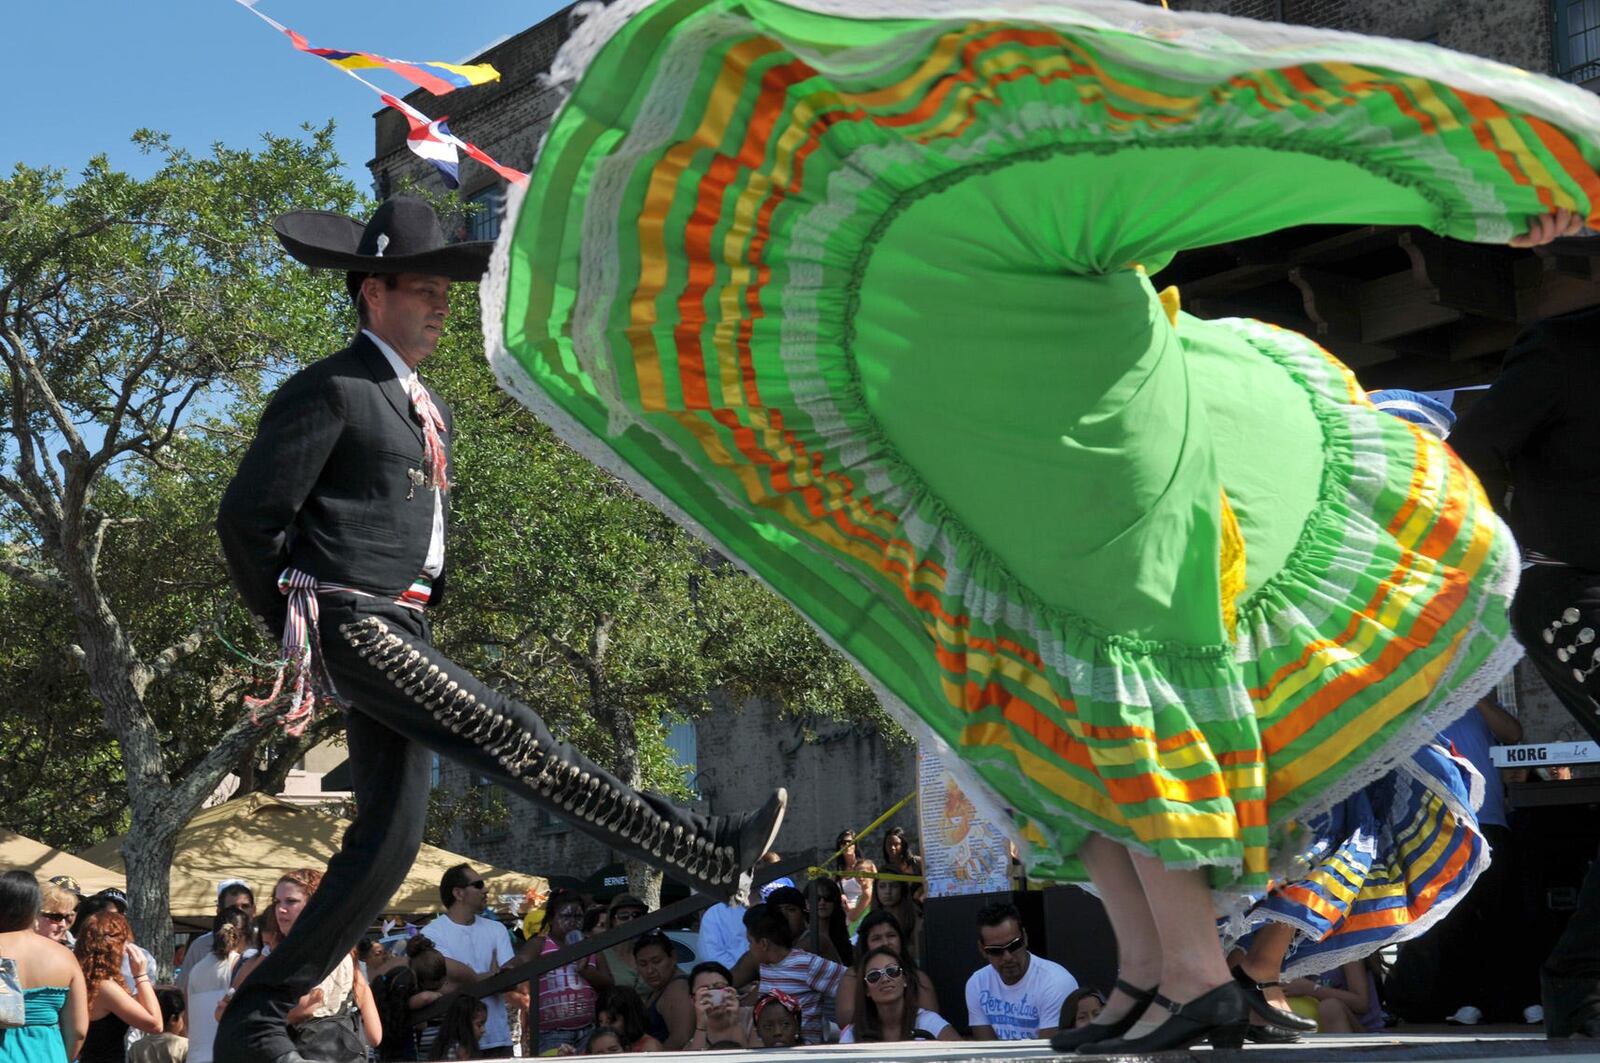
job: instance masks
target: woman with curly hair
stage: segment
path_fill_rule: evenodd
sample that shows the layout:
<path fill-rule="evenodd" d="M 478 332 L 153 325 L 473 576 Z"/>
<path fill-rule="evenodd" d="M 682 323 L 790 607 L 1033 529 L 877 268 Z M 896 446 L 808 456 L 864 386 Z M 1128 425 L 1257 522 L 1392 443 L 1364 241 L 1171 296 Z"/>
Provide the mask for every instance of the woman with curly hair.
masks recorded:
<path fill-rule="evenodd" d="M 870 906 L 871 913 L 884 912 L 893 915 L 902 935 L 900 950 L 904 957 L 915 960 L 920 936 L 921 917 L 920 910 L 912 898 L 907 883 L 892 879 L 881 879 L 876 882 Z"/>
<path fill-rule="evenodd" d="M 130 1027 L 153 1034 L 163 1031 L 161 1012 L 144 956 L 140 950 L 127 948 L 132 941 L 132 933 L 126 918 L 115 910 L 107 909 L 90 916 L 83 924 L 74 951 L 84 975 L 89 1005 L 89 1024 L 85 1041 L 78 1057 L 79 1063 L 124 1063 L 124 1040 Z M 121 969 L 125 953 L 135 981 L 136 994 L 129 994 L 122 982 Z"/>

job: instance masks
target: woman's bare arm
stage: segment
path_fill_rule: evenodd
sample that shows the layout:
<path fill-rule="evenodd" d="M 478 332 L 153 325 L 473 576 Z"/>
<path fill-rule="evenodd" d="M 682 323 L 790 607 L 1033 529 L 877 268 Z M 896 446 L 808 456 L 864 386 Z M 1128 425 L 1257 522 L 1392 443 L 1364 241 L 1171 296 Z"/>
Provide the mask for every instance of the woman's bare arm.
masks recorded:
<path fill-rule="evenodd" d="M 160 1007 L 148 978 L 139 979 L 136 983 L 139 992 L 137 997 L 129 994 L 120 983 L 120 977 L 113 977 L 100 982 L 95 1010 L 105 1009 L 102 1014 L 114 1015 L 134 1028 L 147 1033 L 160 1033 L 163 1029 Z"/>

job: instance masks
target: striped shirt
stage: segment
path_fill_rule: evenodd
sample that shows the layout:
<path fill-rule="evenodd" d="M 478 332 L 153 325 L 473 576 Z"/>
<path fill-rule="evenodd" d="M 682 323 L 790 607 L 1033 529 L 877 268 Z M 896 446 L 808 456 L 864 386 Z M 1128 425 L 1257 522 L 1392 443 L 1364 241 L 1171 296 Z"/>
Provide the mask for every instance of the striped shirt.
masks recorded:
<path fill-rule="evenodd" d="M 824 998 L 831 999 L 835 997 L 845 970 L 841 965 L 795 947 L 778 964 L 762 964 L 760 968 L 760 993 L 778 989 L 800 1001 L 802 1011 L 801 1040 L 808 1044 L 821 1043 L 825 1032 L 825 1021 L 822 1008 Z"/>

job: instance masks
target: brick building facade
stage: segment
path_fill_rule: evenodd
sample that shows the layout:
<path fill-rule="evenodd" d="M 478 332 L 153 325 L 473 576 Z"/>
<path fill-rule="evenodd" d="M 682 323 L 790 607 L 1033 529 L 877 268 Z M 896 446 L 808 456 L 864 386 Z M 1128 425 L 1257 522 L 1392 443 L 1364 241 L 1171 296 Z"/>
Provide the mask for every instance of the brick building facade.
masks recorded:
<path fill-rule="evenodd" d="M 788 785 L 794 800 L 783 842 L 790 848 L 822 846 L 844 826 L 859 828 L 916 786 L 913 750 L 888 746 L 872 729 L 819 725 L 808 739 L 805 724 L 785 719 L 776 706 L 754 704 L 738 708 L 720 704 L 693 727 L 693 765 L 703 808 L 718 812 L 753 806 L 774 785 Z M 1600 0 L 1218 0 L 1171 0 L 1172 7 L 1419 40 L 1583 82 L 1600 71 Z M 569 8 L 487 49 L 472 61 L 492 63 L 501 73 L 500 82 L 458 91 L 443 101 L 420 89 L 406 99 L 428 115 L 450 114 L 451 130 L 508 164 L 527 170 L 561 93 L 541 80 L 572 26 Z M 580 877 L 611 861 L 612 855 L 577 832 L 514 800 L 510 828 L 478 836 L 453 836 L 447 844 L 510 868 L 546 873 L 555 869 Z M 1397 343 L 1380 349 L 1354 339 L 1346 351 L 1334 336 L 1319 337 L 1366 376 L 1362 360 L 1399 359 L 1422 352 L 1435 358 L 1416 386 L 1449 386 L 1489 378 L 1504 342 L 1492 332 L 1471 351 L 1449 346 L 1442 354 L 1450 375 L 1438 376 L 1439 352 Z M 385 197 L 412 182 L 436 192 L 442 188 L 431 166 L 407 150 L 403 116 L 388 108 L 375 114 L 375 155 L 369 164 L 377 192 Z M 498 232 L 501 181 L 488 169 L 463 158 L 460 197 L 483 207 L 462 222 L 463 235 L 486 238 Z M 1303 319 L 1297 306 L 1280 318 L 1273 315 L 1259 291 L 1226 292 L 1209 309 L 1201 299 L 1191 305 L 1205 317 L 1228 312 L 1252 313 L 1315 334 L 1317 293 L 1302 283 L 1303 296 L 1287 289 L 1291 302 L 1307 304 Z M 1524 679 L 1519 695 L 1530 742 L 1576 737 L 1576 729 L 1536 679 Z M 1600 302 L 1600 270 L 1550 263 L 1542 267 L 1562 280 L 1593 285 L 1593 297 L 1568 285 L 1547 302 L 1527 302 L 1542 314 Z M 1394 361 L 1374 372 L 1373 387 L 1404 379 L 1410 365 Z M 462 770 L 446 762 L 438 773 L 441 785 L 460 790 L 471 781 Z M 1520 327 L 1523 301 L 1503 328 Z M 902 823 L 915 835 L 916 825 L 906 814 Z M 1414 258 L 1426 258 L 1425 249 L 1410 247 Z"/>

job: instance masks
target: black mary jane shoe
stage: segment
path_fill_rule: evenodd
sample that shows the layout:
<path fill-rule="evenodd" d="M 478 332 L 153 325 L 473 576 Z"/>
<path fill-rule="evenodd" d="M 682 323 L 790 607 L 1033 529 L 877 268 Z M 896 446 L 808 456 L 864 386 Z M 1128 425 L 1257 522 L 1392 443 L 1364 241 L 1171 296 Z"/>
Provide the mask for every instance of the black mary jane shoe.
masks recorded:
<path fill-rule="evenodd" d="M 1105 1024 L 1091 1022 L 1083 1026 L 1058 1032 L 1050 1038 L 1050 1046 L 1057 1051 L 1074 1052 L 1084 1045 L 1120 1037 L 1128 1031 L 1158 995 L 1156 989 L 1139 989 L 1118 978 L 1114 984 L 1116 988 L 1132 999 L 1133 1004 L 1121 1018 Z"/>
<path fill-rule="evenodd" d="M 1249 1025 L 1249 1007 L 1241 987 L 1231 980 L 1186 1003 L 1178 1004 L 1157 993 L 1151 1005 L 1168 1011 L 1172 1014 L 1151 1032 L 1136 1038 L 1098 1041 L 1078 1048 L 1080 1054 L 1107 1055 L 1138 1055 L 1184 1048 L 1207 1039 L 1218 1049 L 1237 1049 L 1242 1047 Z"/>
<path fill-rule="evenodd" d="M 1317 1031 L 1318 1025 L 1316 1021 L 1274 1006 L 1264 995 L 1265 988 L 1281 988 L 1284 983 L 1280 981 L 1257 982 L 1238 965 L 1230 969 L 1236 982 L 1241 987 L 1250 1010 L 1269 1026 L 1293 1033 L 1312 1033 Z M 1285 1042 L 1266 1042 L 1271 1043 L 1289 1043 Z"/>
<path fill-rule="evenodd" d="M 1277 1045 L 1301 1043 L 1303 1039 L 1300 1033 L 1270 1024 L 1263 1025 L 1251 1023 L 1245 1034 L 1245 1040 L 1251 1043 Z"/>

